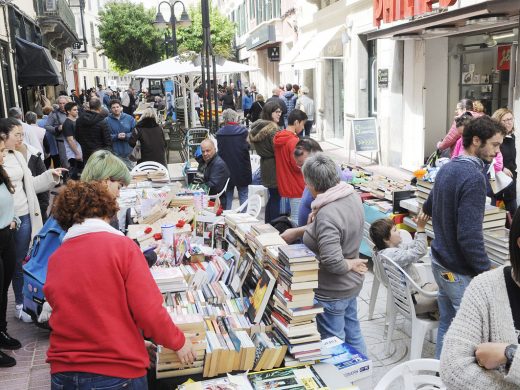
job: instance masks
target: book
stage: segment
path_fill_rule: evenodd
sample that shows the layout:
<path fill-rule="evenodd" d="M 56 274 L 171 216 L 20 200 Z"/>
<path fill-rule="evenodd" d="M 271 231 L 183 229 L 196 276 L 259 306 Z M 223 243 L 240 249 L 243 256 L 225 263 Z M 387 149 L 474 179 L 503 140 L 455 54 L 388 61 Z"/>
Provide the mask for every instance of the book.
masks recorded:
<path fill-rule="evenodd" d="M 323 380 L 312 367 L 285 367 L 261 372 L 248 374 L 248 378 L 254 390 L 281 389 L 291 389 L 300 390 L 311 389 L 316 390 L 325 389 L 326 385 Z"/>
<path fill-rule="evenodd" d="M 336 366 L 349 382 L 353 382 L 371 375 L 372 367 L 372 363 L 370 359 L 337 337 L 334 336 L 329 338 L 322 340 L 322 352 L 325 354 L 330 354 L 332 357 L 322 360 L 323 363 L 327 363 Z"/>
<path fill-rule="evenodd" d="M 308 247 L 303 244 L 294 244 L 290 245 L 283 245 L 279 247 L 279 259 L 282 260 L 282 259 L 287 260 L 288 263 L 301 262 L 312 261 L 316 261 L 316 257 L 315 253 L 311 251 Z"/>
<path fill-rule="evenodd" d="M 259 278 L 254 291 L 253 295 L 251 297 L 251 304 L 247 310 L 247 314 L 251 322 L 257 324 L 259 323 L 263 315 L 268 302 L 272 294 L 275 284 L 276 280 L 272 274 L 267 270 L 263 270 Z"/>

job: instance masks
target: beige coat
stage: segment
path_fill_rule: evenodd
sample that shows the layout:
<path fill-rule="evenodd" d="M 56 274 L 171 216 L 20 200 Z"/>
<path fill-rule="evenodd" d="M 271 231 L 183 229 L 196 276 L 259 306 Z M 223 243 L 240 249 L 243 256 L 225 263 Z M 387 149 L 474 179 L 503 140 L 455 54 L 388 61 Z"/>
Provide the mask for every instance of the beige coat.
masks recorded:
<path fill-rule="evenodd" d="M 21 153 L 14 151 L 14 154 L 17 160 L 24 172 L 24 186 L 26 195 L 28 202 L 32 230 L 31 235 L 31 240 L 39 232 L 43 225 L 38 199 L 36 194 L 46 191 L 48 191 L 55 187 L 55 185 L 59 184 L 59 179 L 55 179 L 50 170 L 48 170 L 40 175 L 35 177 L 33 177 L 25 159 Z"/>

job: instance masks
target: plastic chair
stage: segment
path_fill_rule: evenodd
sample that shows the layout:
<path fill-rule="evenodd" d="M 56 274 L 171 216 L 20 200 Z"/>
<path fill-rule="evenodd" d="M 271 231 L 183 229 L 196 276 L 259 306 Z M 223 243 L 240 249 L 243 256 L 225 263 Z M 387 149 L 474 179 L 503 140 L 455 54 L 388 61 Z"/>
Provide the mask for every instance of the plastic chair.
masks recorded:
<path fill-rule="evenodd" d="M 183 162 L 187 160 L 185 141 L 185 134 L 180 125 L 176 124 L 172 124 L 169 134 L 168 146 L 167 151 L 167 160 L 169 163 L 170 151 L 176 151 L 179 153 L 180 157 Z"/>
<path fill-rule="evenodd" d="M 231 178 L 228 178 L 222 191 L 217 194 L 213 195 L 209 195 L 208 198 L 210 200 L 215 200 L 221 196 L 226 192 L 230 179 Z"/>
<path fill-rule="evenodd" d="M 209 137 L 209 130 L 205 128 L 192 128 L 187 131 L 186 136 L 186 154 L 188 161 L 195 153 L 195 152 L 202 142 L 205 139 Z"/>
<path fill-rule="evenodd" d="M 161 164 L 154 161 L 148 161 L 137 164 L 131 171 L 131 175 L 132 174 L 140 172 L 151 172 L 160 171 L 164 172 L 169 181 L 170 178 L 169 173 L 167 168 Z"/>
<path fill-rule="evenodd" d="M 267 188 L 265 186 L 261 185 L 252 185 L 252 184 L 248 186 L 248 199 L 255 195 L 260 195 L 262 200 L 262 205 L 264 208 L 269 198 L 269 192 Z"/>
<path fill-rule="evenodd" d="M 257 170 L 258 170 L 260 166 L 260 162 L 261 158 L 258 154 L 250 154 L 251 169 L 253 173 Z"/>
<path fill-rule="evenodd" d="M 438 328 L 439 322 L 437 321 L 424 318 L 418 318 L 415 311 L 415 307 L 411 295 L 412 289 L 422 295 L 429 297 L 437 297 L 438 293 L 423 290 L 400 266 L 387 256 L 381 254 L 379 255 L 388 278 L 388 285 L 391 292 L 393 305 L 396 311 L 411 321 L 411 344 L 409 358 L 411 360 L 420 358 L 422 353 L 422 348 L 426 332 Z M 390 323 L 386 343 L 386 351 L 389 352 L 392 338 L 395 327 L 395 321 Z"/>
<path fill-rule="evenodd" d="M 230 214 L 242 213 L 244 209 L 246 209 L 246 213 L 256 218 L 257 218 L 260 213 L 262 206 L 262 199 L 260 195 L 256 194 L 249 198 L 241 205 L 237 208 L 232 210 L 227 210 L 223 212 L 223 215 Z"/>
<path fill-rule="evenodd" d="M 403 390 L 413 390 L 417 389 L 426 390 L 445 390 L 446 388 L 438 374 L 440 369 L 440 361 L 435 359 L 417 359 L 415 360 L 407 361 L 393 368 L 383 376 L 373 390 L 385 390 L 393 388 L 391 384 L 398 379 L 402 379 L 404 386 L 400 388 Z"/>

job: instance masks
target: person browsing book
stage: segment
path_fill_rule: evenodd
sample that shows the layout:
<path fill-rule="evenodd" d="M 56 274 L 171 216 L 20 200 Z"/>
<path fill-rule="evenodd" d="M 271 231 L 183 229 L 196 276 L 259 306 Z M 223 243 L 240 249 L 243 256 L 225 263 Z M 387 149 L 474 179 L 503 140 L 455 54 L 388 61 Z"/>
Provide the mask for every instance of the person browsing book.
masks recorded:
<path fill-rule="evenodd" d="M 63 229 L 67 231 L 62 244 L 50 258 L 44 293 L 53 310 L 49 323 L 52 329 L 46 362 L 50 363 L 52 388 L 73 389 L 79 383 L 84 383 L 93 388 L 147 388 L 146 370 L 150 363 L 149 356 L 143 341 L 143 335 L 159 344 L 176 351 L 180 361 L 187 366 L 195 360 L 195 354 L 191 342 L 176 326 L 162 304 L 163 298 L 148 268 L 148 264 L 138 246 L 131 240 L 110 226 L 108 222 L 118 211 L 117 201 L 104 183 L 70 181 L 56 199 L 54 217 Z"/>

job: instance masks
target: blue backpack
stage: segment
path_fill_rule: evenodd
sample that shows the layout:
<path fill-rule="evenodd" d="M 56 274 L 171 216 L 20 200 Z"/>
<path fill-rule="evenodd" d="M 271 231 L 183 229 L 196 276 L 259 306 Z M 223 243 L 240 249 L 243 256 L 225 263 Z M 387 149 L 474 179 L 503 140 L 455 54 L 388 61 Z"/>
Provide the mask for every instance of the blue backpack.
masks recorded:
<path fill-rule="evenodd" d="M 43 287 L 45 283 L 49 258 L 56 250 L 61 245 L 66 232 L 62 229 L 54 218 L 50 217 L 46 222 L 38 234 L 34 238 L 32 247 L 29 253 L 29 258 L 27 263 L 23 266 L 24 278 L 24 285 L 23 289 L 24 299 L 24 309 L 33 319 L 37 324 L 37 319 L 42 310 L 45 299 L 43 292 Z"/>

